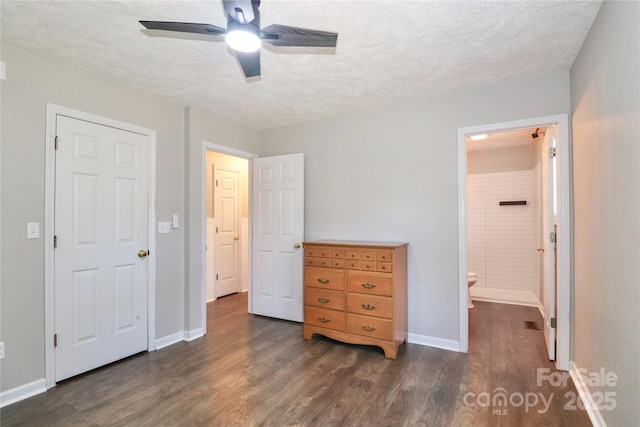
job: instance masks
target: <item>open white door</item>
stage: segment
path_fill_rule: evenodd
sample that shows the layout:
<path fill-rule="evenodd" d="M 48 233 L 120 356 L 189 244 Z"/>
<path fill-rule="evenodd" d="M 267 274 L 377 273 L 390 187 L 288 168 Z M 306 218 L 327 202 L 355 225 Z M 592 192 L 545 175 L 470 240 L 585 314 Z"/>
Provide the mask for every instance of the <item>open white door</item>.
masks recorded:
<path fill-rule="evenodd" d="M 253 159 L 253 195 L 252 204 L 253 226 L 252 271 L 253 285 L 251 295 L 251 310 L 253 314 L 261 315 L 299 322 L 303 321 L 303 251 L 301 246 L 304 236 L 304 160 L 303 153 Z"/>
<path fill-rule="evenodd" d="M 542 220 L 542 239 L 543 245 L 540 249 L 543 258 L 544 302 L 544 333 L 548 351 L 549 360 L 555 360 L 556 331 L 555 327 L 556 309 L 556 286 L 555 263 L 555 238 L 554 215 L 554 169 L 552 163 L 555 152 L 555 143 L 554 128 L 550 127 L 546 129 L 543 147 L 541 171 L 542 177 L 542 204 L 541 208 Z"/>

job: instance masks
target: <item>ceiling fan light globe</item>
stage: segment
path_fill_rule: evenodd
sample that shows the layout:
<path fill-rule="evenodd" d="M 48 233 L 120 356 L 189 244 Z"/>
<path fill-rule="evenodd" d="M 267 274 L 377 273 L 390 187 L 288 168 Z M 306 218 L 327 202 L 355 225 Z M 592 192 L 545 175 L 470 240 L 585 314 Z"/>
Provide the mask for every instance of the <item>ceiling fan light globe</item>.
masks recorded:
<path fill-rule="evenodd" d="M 226 42 L 229 47 L 234 50 L 247 53 L 255 52 L 259 50 L 261 46 L 261 41 L 259 37 L 251 32 L 243 30 L 234 30 L 227 32 L 225 39 Z"/>

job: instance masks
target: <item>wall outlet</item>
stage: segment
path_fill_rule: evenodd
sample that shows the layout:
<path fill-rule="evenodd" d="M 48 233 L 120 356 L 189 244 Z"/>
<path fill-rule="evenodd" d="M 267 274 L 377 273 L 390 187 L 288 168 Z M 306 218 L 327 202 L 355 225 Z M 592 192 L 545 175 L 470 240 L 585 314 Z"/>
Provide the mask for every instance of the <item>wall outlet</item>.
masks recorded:
<path fill-rule="evenodd" d="M 5 344 L 4 342 L 0 342 L 0 360 L 5 358 Z"/>

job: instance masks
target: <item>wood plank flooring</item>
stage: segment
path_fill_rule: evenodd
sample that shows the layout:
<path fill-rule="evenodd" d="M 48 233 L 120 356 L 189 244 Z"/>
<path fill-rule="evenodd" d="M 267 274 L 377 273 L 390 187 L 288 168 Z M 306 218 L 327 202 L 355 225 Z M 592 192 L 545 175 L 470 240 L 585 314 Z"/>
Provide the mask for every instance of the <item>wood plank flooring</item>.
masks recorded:
<path fill-rule="evenodd" d="M 47 392 L 2 409 L 0 421 L 1 426 L 336 426 L 591 426 L 585 411 L 562 409 L 569 402 L 563 394 L 576 392 L 571 380 L 566 387 L 553 388 L 547 383 L 536 386 L 536 368 L 554 368 L 547 359 L 542 331 L 524 329 L 524 320 L 530 320 L 542 325 L 540 313 L 533 308 L 477 302 L 470 314 L 470 351 L 464 354 L 411 344 L 402 346 L 396 361 L 385 359 L 379 348 L 344 344 L 317 336 L 311 341 L 302 340 L 302 325 L 246 314 L 247 293 L 222 298 L 208 305 L 208 334 L 203 338 L 187 343 L 180 343 L 152 353 L 143 353 L 63 382 Z M 535 407 L 525 408 L 514 393 L 542 393 L 546 399 L 553 395 L 548 411 L 541 402 Z M 500 386 L 512 397 L 512 404 L 490 406 Z"/>

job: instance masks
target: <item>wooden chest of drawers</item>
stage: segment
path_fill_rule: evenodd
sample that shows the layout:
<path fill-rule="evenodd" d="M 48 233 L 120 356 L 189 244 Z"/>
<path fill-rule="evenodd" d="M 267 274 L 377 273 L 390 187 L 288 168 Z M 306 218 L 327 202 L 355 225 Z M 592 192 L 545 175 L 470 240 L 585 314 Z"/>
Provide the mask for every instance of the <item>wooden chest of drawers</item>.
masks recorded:
<path fill-rule="evenodd" d="M 304 260 L 305 264 L 304 279 L 305 302 L 304 319 L 304 338 L 308 340 L 317 333 L 342 342 L 378 346 L 384 350 L 385 357 L 392 359 L 397 357 L 398 347 L 407 340 L 407 243 L 338 241 L 323 240 L 304 243 Z"/>

